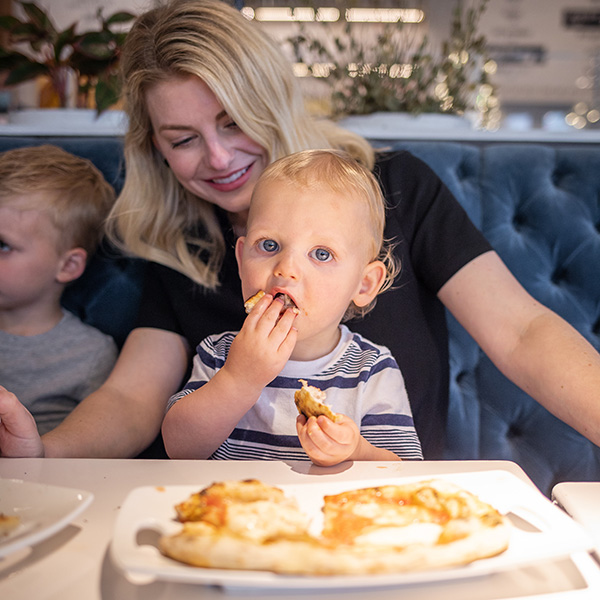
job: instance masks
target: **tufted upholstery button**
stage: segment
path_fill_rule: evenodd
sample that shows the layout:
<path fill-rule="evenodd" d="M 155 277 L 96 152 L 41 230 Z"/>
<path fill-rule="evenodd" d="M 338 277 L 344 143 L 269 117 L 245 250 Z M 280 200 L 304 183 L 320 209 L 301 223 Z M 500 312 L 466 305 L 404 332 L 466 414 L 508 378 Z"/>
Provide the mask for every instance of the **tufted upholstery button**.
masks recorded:
<path fill-rule="evenodd" d="M 558 285 L 563 281 L 566 279 L 567 272 L 566 271 L 562 266 L 558 266 L 552 274 L 550 278 L 551 282 L 556 285 Z"/>
<path fill-rule="evenodd" d="M 469 162 L 465 160 L 461 160 L 456 169 L 456 175 L 459 180 L 462 181 L 466 180 L 474 175 L 473 168 Z"/>
<path fill-rule="evenodd" d="M 515 213 L 512 219 L 512 224 L 514 228 L 516 231 L 520 231 L 523 227 L 526 221 L 525 222 L 525 217 L 520 213 Z"/>
<path fill-rule="evenodd" d="M 509 426 L 509 427 L 507 431 L 506 436 L 508 440 L 519 438 L 522 434 L 522 432 L 518 425 L 519 424 L 514 423 Z"/>
<path fill-rule="evenodd" d="M 455 376 L 455 380 L 457 384 L 457 385 L 461 386 L 464 382 L 468 375 L 466 371 L 461 371 Z"/>
<path fill-rule="evenodd" d="M 551 180 L 555 187 L 559 188 L 563 187 L 562 182 L 563 178 L 566 176 L 567 172 L 561 166 L 557 166 L 553 171 L 551 175 Z"/>

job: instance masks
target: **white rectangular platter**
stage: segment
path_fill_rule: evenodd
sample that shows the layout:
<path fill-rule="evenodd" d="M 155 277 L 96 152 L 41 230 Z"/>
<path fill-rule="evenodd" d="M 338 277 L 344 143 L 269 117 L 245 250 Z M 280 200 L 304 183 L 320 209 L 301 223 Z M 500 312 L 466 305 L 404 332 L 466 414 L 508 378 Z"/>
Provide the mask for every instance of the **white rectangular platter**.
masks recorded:
<path fill-rule="evenodd" d="M 448 480 L 470 491 L 508 516 L 511 523 L 511 541 L 508 549 L 499 556 L 478 561 L 462 567 L 420 572 L 362 576 L 289 576 L 266 572 L 208 569 L 188 566 L 163 556 L 156 547 L 159 536 L 177 533 L 182 525 L 175 520 L 174 506 L 213 482 L 200 482 L 196 485 L 143 487 L 133 490 L 125 500 L 117 520 L 111 547 L 112 559 L 119 568 L 133 576 L 144 576 L 154 579 L 222 586 L 230 591 L 268 588 L 274 590 L 349 589 L 387 587 L 477 577 L 541 561 L 566 557 L 576 552 L 589 550 L 594 544 L 583 528 L 534 488 L 507 471 L 494 470 L 423 477 L 402 477 L 363 481 L 321 481 L 317 478 L 306 483 L 278 485 L 286 494 L 296 498 L 301 509 L 313 519 L 313 527 L 318 531 L 321 521 L 322 496 L 348 490 L 379 485 L 398 485 L 409 482 L 436 478 Z"/>

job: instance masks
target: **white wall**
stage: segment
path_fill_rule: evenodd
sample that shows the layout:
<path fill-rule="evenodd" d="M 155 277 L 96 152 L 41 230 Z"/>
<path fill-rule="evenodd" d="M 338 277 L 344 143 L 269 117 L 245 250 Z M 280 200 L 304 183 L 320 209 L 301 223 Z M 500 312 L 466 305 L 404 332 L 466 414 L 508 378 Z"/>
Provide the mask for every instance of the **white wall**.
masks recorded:
<path fill-rule="evenodd" d="M 586 79 L 589 86 L 592 82 L 589 77 L 593 74 L 594 60 L 596 69 L 600 69 L 600 27 L 577 27 L 565 25 L 565 13 L 572 10 L 600 14 L 600 0 L 491 0 L 482 20 L 482 26 L 490 44 L 504 49 L 499 56 L 511 57 L 518 62 L 500 62 L 497 78 L 501 97 L 516 103 L 559 103 L 569 104 L 585 98 L 591 99 L 592 89 L 582 89 Z M 542 62 L 536 62 L 536 50 L 541 50 L 543 54 Z"/>

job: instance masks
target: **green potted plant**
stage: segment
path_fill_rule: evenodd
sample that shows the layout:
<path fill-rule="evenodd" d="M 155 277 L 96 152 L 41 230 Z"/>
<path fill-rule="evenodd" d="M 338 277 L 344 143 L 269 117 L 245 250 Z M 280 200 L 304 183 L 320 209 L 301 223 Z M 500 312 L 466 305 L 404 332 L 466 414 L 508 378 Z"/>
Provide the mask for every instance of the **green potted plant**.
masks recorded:
<path fill-rule="evenodd" d="M 436 52 L 427 37 L 417 35 L 414 26 L 400 22 L 382 25 L 376 35 L 365 37 L 363 28 L 356 28 L 356 24 L 348 22 L 332 31 L 332 24 L 324 22 L 316 24 L 312 31 L 320 27 L 321 35 L 317 32 L 309 34 L 307 26 L 301 25 L 299 34 L 289 38 L 296 61 L 304 65 L 307 72 L 318 77 L 329 86 L 328 105 L 329 116 L 343 118 L 349 115 L 366 115 L 383 112 L 398 112 L 416 115 L 427 113 L 462 115 L 472 110 L 478 114 L 481 126 L 488 126 L 500 115 L 494 87 L 489 78 L 495 64 L 488 57 L 485 37 L 478 32 L 479 21 L 489 0 L 480 0 L 467 8 L 462 0 L 457 0 L 453 10 L 448 39 L 441 42 Z"/>
<path fill-rule="evenodd" d="M 25 16 L 24 20 L 11 15 L 0 16 L 0 29 L 6 32 L 7 42 L 5 46 L 0 45 L 0 72 L 6 75 L 4 86 L 14 85 L 39 78 L 46 78 L 50 92 L 45 104 L 49 106 L 67 107 L 73 104 L 69 92 L 69 83 L 74 81 L 77 88 L 75 106 L 82 108 L 94 108 L 100 113 L 115 104 L 119 98 L 120 84 L 117 70 L 121 49 L 127 34 L 121 30 L 123 25 L 133 20 L 135 15 L 120 10 L 105 18 L 100 7 L 97 12 L 98 29 L 81 33 L 77 31 L 77 21 L 62 31 L 57 28 L 47 12 L 34 3 L 19 1 Z M 16 50 L 24 45 L 28 45 L 28 52 Z"/>

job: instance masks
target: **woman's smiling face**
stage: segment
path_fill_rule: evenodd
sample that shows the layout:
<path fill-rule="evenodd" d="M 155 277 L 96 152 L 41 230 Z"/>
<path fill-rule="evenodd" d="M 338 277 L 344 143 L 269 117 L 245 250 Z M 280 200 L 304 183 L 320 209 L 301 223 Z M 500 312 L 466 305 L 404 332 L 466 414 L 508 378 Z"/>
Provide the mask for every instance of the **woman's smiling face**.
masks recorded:
<path fill-rule="evenodd" d="M 195 195 L 220 207 L 230 213 L 240 213 L 248 210 L 253 187 L 269 161 L 266 150 L 249 138 L 230 117 L 205 83 L 195 76 L 173 78 L 153 85 L 146 93 L 147 106 L 153 130 L 153 143 L 168 163 L 173 173 L 182 186 Z"/>

